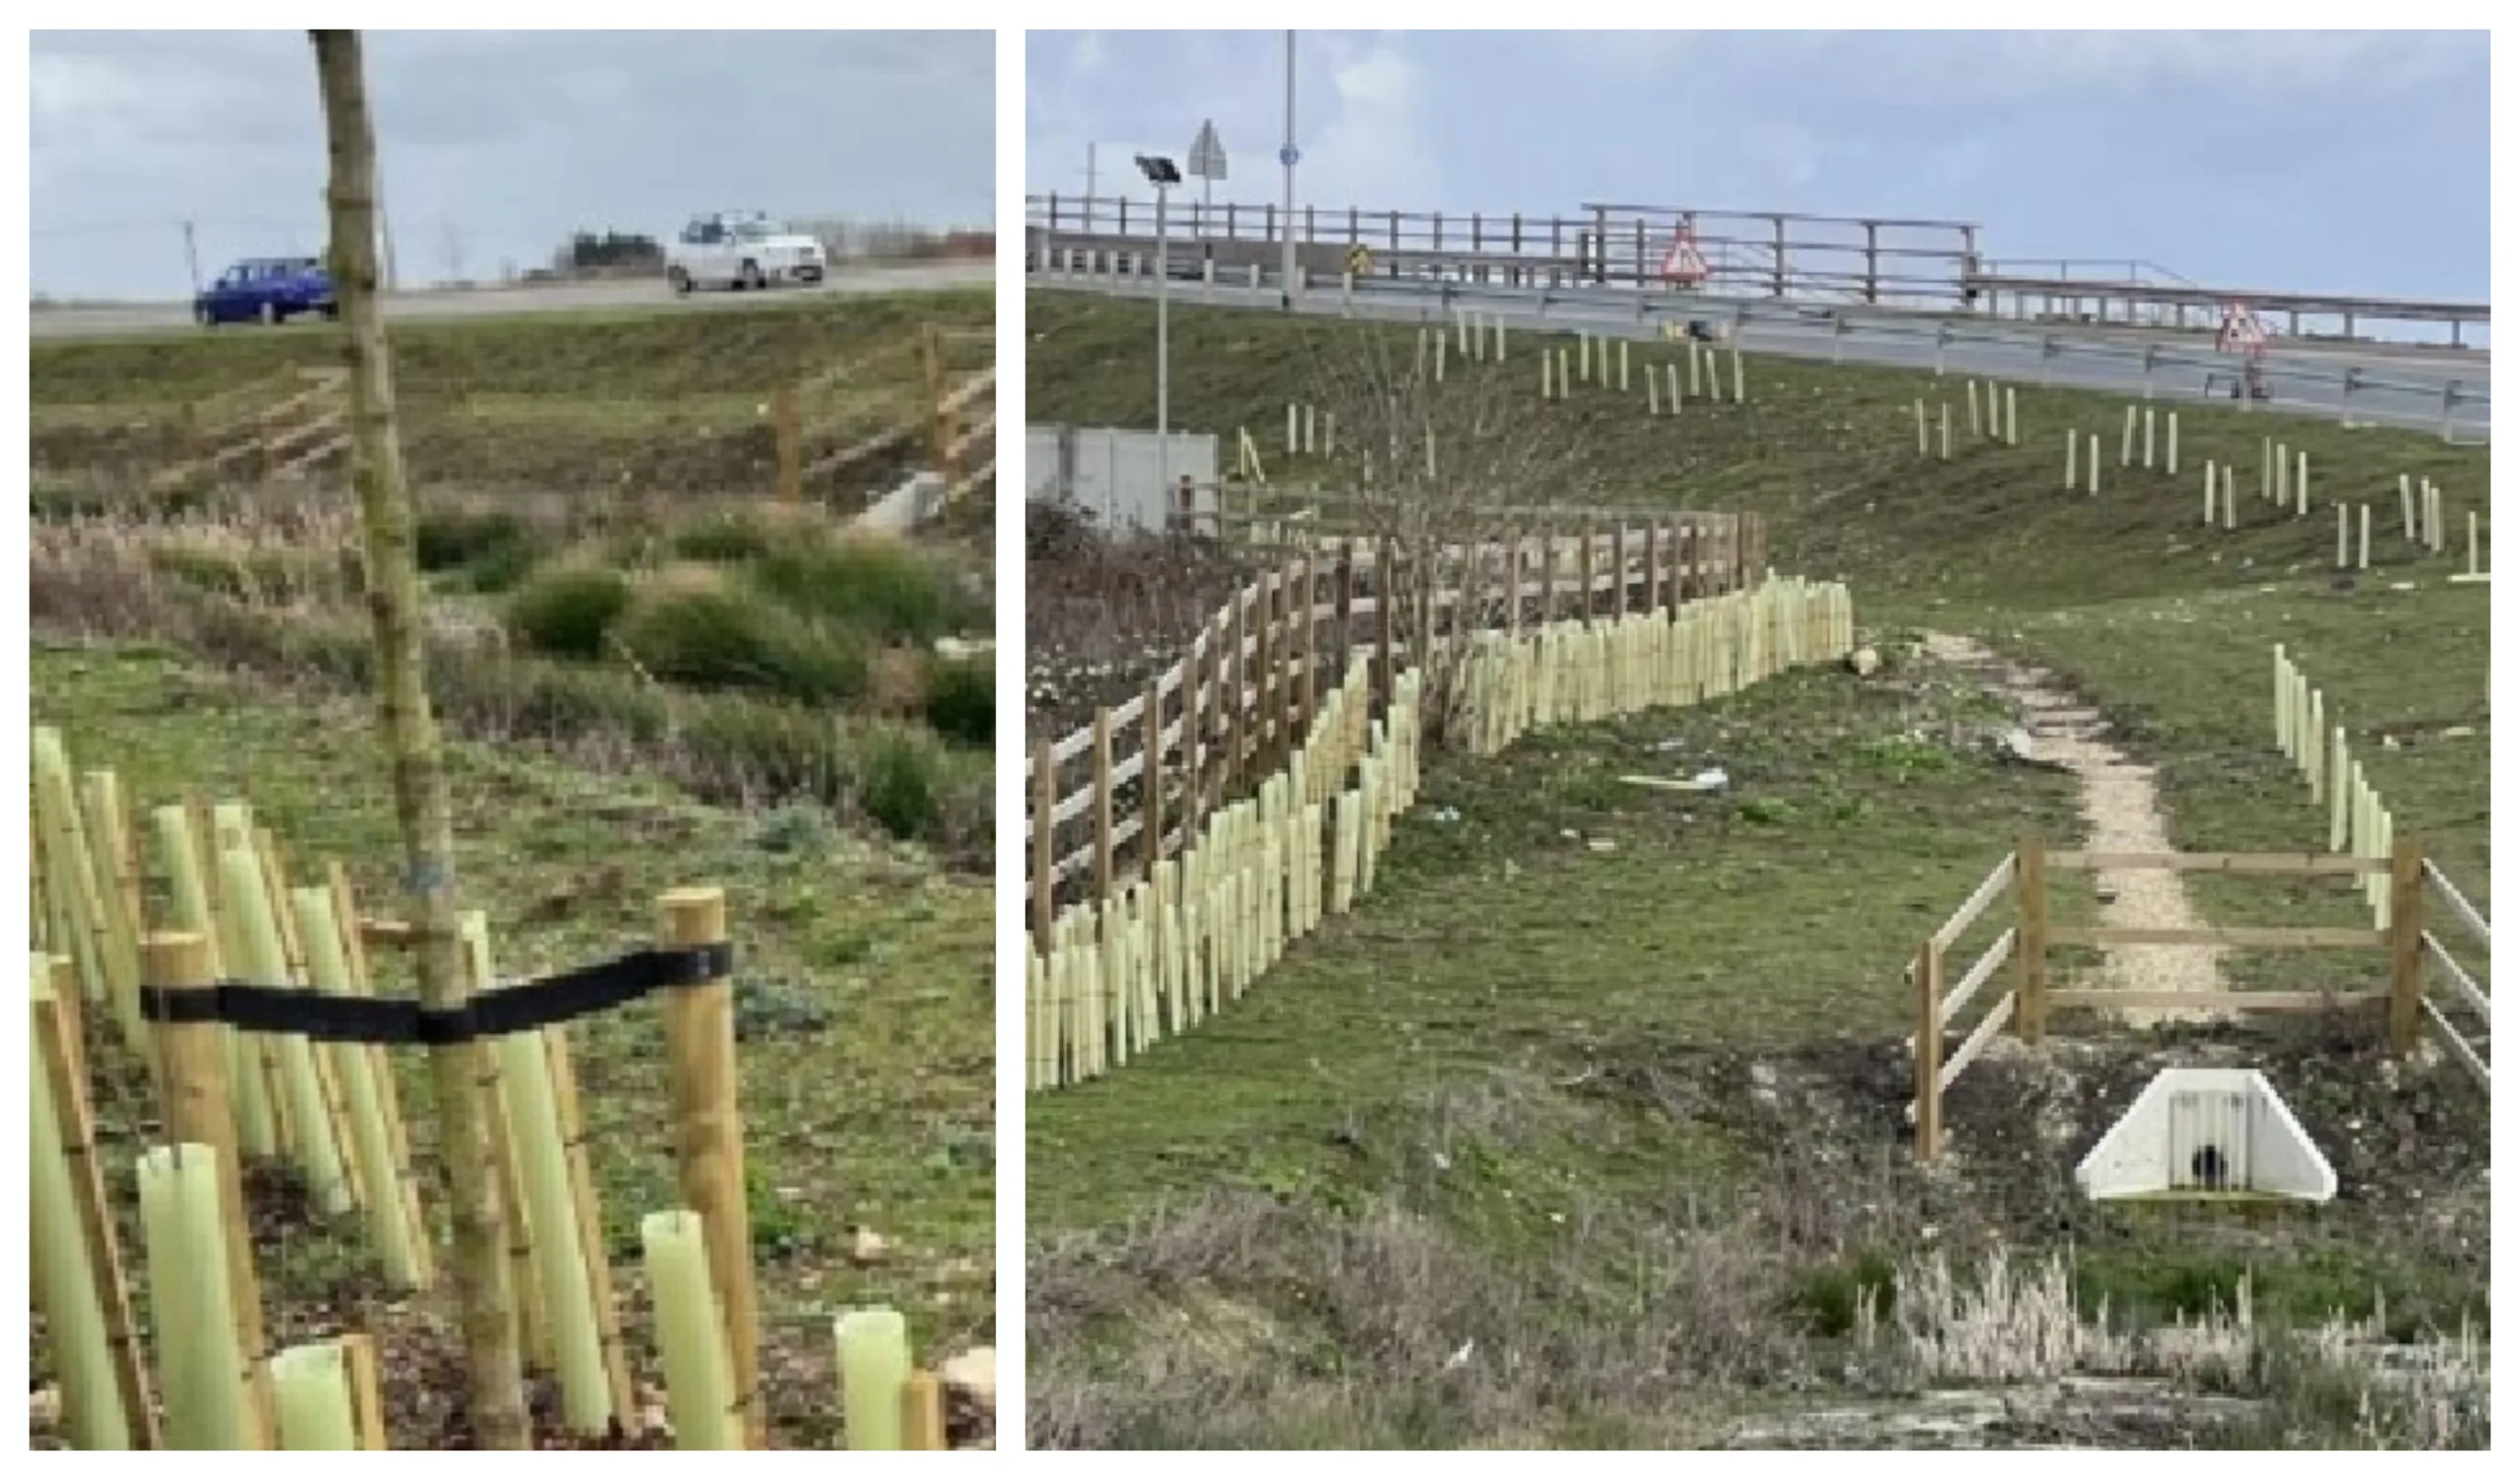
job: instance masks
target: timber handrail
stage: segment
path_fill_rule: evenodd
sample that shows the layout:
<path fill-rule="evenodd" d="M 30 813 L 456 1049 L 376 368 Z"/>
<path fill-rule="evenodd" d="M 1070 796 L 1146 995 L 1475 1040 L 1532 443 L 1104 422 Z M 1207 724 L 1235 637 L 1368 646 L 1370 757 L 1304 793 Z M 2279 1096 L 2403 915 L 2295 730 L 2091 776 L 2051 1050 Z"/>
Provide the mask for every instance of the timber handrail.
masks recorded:
<path fill-rule="evenodd" d="M 2489 939 L 2488 923 L 2407 837 L 2390 840 L 2386 856 L 2222 852 L 2174 853 L 2049 850 L 2035 835 L 2022 838 L 1944 925 L 1922 942 L 1912 970 L 1919 1025 L 1906 1041 L 1914 1060 L 1916 1092 L 1905 1108 L 1921 1160 L 1931 1160 L 1942 1150 L 1942 1095 L 2009 1023 L 2027 1044 L 2039 1042 L 2049 1010 L 2313 1013 L 2385 1004 L 2391 1053 L 2409 1055 L 2428 1032 L 2484 1086 L 2489 1086 L 2488 1066 L 2477 1048 L 2490 1033 L 2490 996 L 2437 934 L 2424 928 L 2424 900 L 2432 896 L 2482 942 Z M 2372 875 L 2384 876 L 2390 904 L 2384 929 L 2234 926 L 2184 929 L 2098 925 L 2050 926 L 2045 896 L 2049 869 L 2090 872 L 2152 870 L 2353 879 L 2361 891 Z M 2052 946 L 2207 946 L 2248 950 L 2358 949 L 2384 954 L 2389 963 L 2385 988 L 2343 991 L 2132 991 L 2094 987 L 2052 989 L 2046 984 L 2045 956 Z M 2010 886 L 2016 894 L 2017 917 L 1954 984 L 1944 982 L 1945 954 Z M 2018 980 L 1946 1056 L 1945 1041 L 1969 1003 L 2008 958 L 2018 966 Z M 2477 1016 L 2485 1031 L 2479 1038 L 2464 1038 L 2426 990 L 2426 964 L 2439 967 L 2444 998 Z"/>
<path fill-rule="evenodd" d="M 2480 944 L 2489 949 L 2489 922 L 2449 880 L 2428 858 L 2424 864 L 2424 877 L 2435 895 L 2473 935 Z"/>
<path fill-rule="evenodd" d="M 2017 855 L 2007 854 L 1973 893 L 1931 937 L 1937 945 L 1946 948 L 1953 944 L 2017 878 Z"/>

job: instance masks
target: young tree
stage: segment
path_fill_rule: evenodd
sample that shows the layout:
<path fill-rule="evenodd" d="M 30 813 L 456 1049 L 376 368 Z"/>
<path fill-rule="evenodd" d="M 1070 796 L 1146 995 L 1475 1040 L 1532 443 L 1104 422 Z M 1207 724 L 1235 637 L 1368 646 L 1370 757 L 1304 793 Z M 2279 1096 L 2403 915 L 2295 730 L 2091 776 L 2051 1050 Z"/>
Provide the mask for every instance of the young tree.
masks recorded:
<path fill-rule="evenodd" d="M 1564 596 L 1558 614 L 1575 615 L 1575 558 L 1563 542 L 1583 532 L 1580 508 L 1601 501 L 1603 483 L 1580 419 L 1542 409 L 1536 382 L 1448 345 L 1439 364 L 1436 341 L 1452 330 L 1436 323 L 1421 329 L 1414 348 L 1383 331 L 1330 331 L 1312 354 L 1314 405 L 1327 413 L 1336 440 L 1326 457 L 1340 485 L 1324 489 L 1323 514 L 1333 525 L 1362 538 L 1377 563 L 1387 551 L 1398 607 L 1393 622 L 1395 645 L 1406 645 L 1428 682 L 1424 717 L 1440 743 L 1466 698 L 1460 673 L 1472 653 L 1467 635 L 1512 624 L 1516 609 L 1509 593 L 1519 548 L 1526 588 L 1551 569 Z M 1526 624 L 1547 615 L 1545 602 L 1526 598 L 1521 607 Z"/>
<path fill-rule="evenodd" d="M 470 992 L 460 952 L 449 800 L 439 740 L 425 683 L 423 617 L 412 508 L 396 427 L 391 362 L 379 300 L 374 138 L 364 88 L 361 40 L 356 31 L 313 31 L 312 36 L 326 122 L 329 159 L 330 254 L 349 373 L 354 483 L 360 504 L 367 587 L 378 657 L 378 710 L 391 758 L 393 791 L 405 845 L 407 909 L 414 927 L 419 997 L 428 1008 L 461 1008 Z M 503 1278 L 501 1221 L 487 1148 L 484 1085 L 491 1081 L 486 1047 L 477 1043 L 432 1048 L 431 1064 L 442 1130 L 442 1165 L 454 1238 L 456 1281 L 470 1371 L 470 1407 L 475 1438 L 483 1448 L 523 1448 L 530 1446 L 517 1333 Z"/>

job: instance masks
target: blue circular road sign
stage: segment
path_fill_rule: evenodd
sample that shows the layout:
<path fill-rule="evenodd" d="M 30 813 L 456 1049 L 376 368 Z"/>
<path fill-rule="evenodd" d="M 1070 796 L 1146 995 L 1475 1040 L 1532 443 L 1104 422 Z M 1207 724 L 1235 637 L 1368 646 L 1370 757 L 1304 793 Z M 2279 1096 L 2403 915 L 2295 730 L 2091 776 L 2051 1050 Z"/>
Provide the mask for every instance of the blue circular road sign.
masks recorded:
<path fill-rule="evenodd" d="M 1296 166 L 1300 159 L 1300 153 L 1293 145 L 1290 144 L 1282 147 L 1278 154 L 1278 160 L 1283 167 L 1292 168 Z"/>

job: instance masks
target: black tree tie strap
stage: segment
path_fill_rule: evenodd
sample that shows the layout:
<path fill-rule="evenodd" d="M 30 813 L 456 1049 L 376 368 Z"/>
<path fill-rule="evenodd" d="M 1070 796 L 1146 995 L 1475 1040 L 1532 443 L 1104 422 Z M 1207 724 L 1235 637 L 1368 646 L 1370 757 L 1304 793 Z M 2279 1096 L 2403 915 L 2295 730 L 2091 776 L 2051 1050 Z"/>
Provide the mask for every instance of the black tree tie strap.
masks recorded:
<path fill-rule="evenodd" d="M 732 974 L 732 943 L 721 942 L 701 946 L 640 949 L 609 961 L 476 994 L 459 1011 L 432 1010 L 413 1000 L 340 996 L 312 990 L 229 982 L 199 988 L 143 987 L 142 1009 L 148 1021 L 171 1024 L 217 1022 L 250 1033 L 297 1035 L 314 1041 L 401 1046 L 442 1046 L 504 1037 L 573 1020 L 634 1001 L 659 989 L 702 986 Z"/>

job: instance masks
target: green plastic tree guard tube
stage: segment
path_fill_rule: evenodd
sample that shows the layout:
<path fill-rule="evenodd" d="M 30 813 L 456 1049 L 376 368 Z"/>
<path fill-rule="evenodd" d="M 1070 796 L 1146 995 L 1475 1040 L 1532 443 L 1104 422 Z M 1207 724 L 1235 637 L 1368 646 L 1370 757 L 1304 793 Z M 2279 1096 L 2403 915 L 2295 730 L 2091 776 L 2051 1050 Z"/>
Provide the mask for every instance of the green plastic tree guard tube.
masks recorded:
<path fill-rule="evenodd" d="M 35 824 L 44 836 L 48 885 L 59 922 L 69 927 L 62 950 L 74 958 L 84 997 L 104 1002 L 113 1011 L 126 1043 L 139 1044 L 142 1027 L 135 997 L 129 1003 L 112 999 L 98 897 L 94 877 L 92 857 L 76 804 L 67 753 L 58 730 L 38 726 L 32 731 L 31 759 Z"/>
<path fill-rule="evenodd" d="M 209 902 L 191 813 L 184 805 L 172 804 L 156 808 L 152 815 L 160 857 L 173 900 L 173 918 L 181 930 L 201 933 L 211 944 L 219 974 L 224 976 L 225 943 Z M 277 1126 L 267 1098 L 259 1058 L 242 1035 L 224 1031 L 231 1097 L 241 1150 L 248 1157 L 270 1157 L 278 1153 Z"/>
<path fill-rule="evenodd" d="M 848 1448 L 860 1451 L 893 1450 L 901 1447 L 902 1394 L 911 1367 L 905 1317 L 893 1310 L 877 1308 L 843 1313 L 835 1322 L 835 1336 Z"/>
<path fill-rule="evenodd" d="M 702 1218 L 687 1209 L 649 1214 L 642 1221 L 642 1240 L 657 1323 L 657 1337 L 666 1382 L 666 1407 L 678 1449 L 729 1450 L 742 1448 L 740 1416 L 735 1404 L 724 1336 L 710 1277 Z"/>
<path fill-rule="evenodd" d="M 164 1447 L 177 1450 L 225 1450 L 250 1448 L 249 1397 L 229 1281 L 201 1274 L 228 1268 L 222 1231 L 215 1151 L 205 1145 L 154 1146 L 140 1157 L 138 1177 L 152 1310 L 165 1418 Z"/>
<path fill-rule="evenodd" d="M 416 1290 L 420 1282 L 402 1176 L 405 1169 L 398 1166 L 369 1054 L 355 1049 L 338 1058 L 356 1154 L 353 1160 L 358 1172 L 372 1239 L 389 1284 L 401 1291 Z M 292 889 L 291 897 L 305 948 L 310 989 L 339 996 L 354 995 L 329 889 L 316 886 Z"/>
<path fill-rule="evenodd" d="M 346 1214 L 355 1203 L 316 1068 L 311 1044 L 303 1036 L 287 1035 L 278 1039 L 283 1082 L 288 1101 L 298 1159 L 317 1206 L 328 1215 Z M 278 986 L 289 983 L 288 968 L 259 860 L 249 843 L 222 848 L 220 862 L 223 902 L 234 924 L 240 959 L 229 962 L 230 968 L 257 985 Z"/>
<path fill-rule="evenodd" d="M 281 1448 L 288 1450 L 350 1450 L 358 1448 L 346 1363 L 340 1346 L 332 1341 L 287 1347 L 272 1358 L 272 1378 Z"/>
<path fill-rule="evenodd" d="M 93 1451 L 130 1448 L 130 1430 L 111 1357 L 96 1277 L 79 1216 L 47 1057 L 39 1051 L 33 1055 L 32 1113 L 32 1200 L 33 1295 L 43 1314 L 62 1391 L 64 1430 L 73 1448 Z M 54 998 L 50 956 L 34 952 L 31 979 L 32 998 L 38 1004 Z"/>
<path fill-rule="evenodd" d="M 534 1237 L 532 1253 L 563 1396 L 564 1424 L 579 1435 L 603 1435 L 613 1418 L 610 1385 L 603 1360 L 580 1230 L 578 1226 L 544 1043 L 538 1031 L 510 1035 L 494 1043 L 513 1145 Z M 467 916 L 464 927 L 481 964 L 481 986 L 494 982 L 485 918 L 476 912 Z"/>

